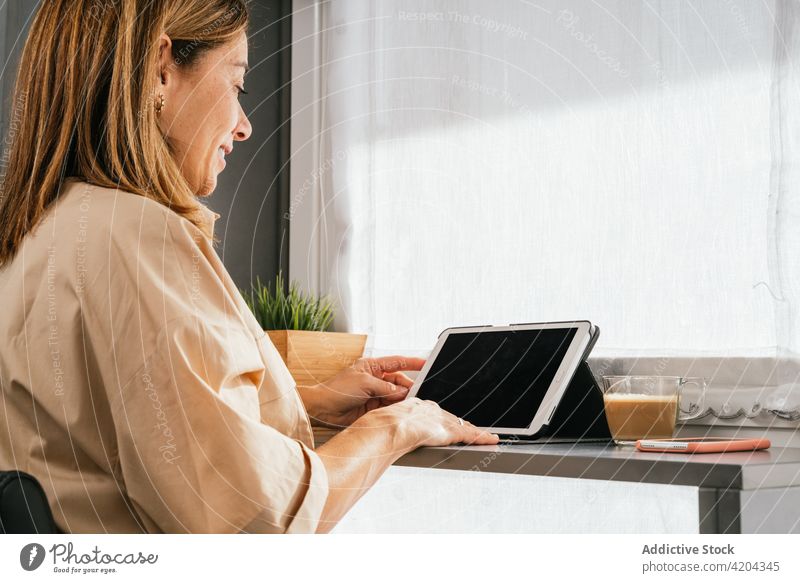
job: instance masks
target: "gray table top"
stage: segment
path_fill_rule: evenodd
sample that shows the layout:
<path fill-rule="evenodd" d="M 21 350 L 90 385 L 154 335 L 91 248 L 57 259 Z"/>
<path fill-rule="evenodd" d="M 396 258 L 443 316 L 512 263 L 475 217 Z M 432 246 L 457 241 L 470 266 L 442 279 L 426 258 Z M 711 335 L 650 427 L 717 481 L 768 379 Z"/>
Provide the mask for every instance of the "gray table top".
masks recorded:
<path fill-rule="evenodd" d="M 609 443 L 566 444 L 504 444 L 493 446 L 457 446 L 420 448 L 400 458 L 395 464 L 400 466 L 454 470 L 468 470 L 495 473 L 607 480 L 749 490 L 768 488 L 800 486 L 800 448 L 771 447 L 768 451 L 734 452 L 715 454 L 691 454 L 640 452 L 631 447 L 619 447 Z"/>

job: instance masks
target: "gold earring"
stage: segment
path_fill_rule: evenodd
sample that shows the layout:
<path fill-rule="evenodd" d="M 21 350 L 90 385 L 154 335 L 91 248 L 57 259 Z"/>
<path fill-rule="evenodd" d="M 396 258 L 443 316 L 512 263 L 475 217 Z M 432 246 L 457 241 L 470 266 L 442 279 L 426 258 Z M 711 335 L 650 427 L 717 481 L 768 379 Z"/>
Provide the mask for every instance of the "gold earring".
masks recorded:
<path fill-rule="evenodd" d="M 155 102 L 154 106 L 156 115 L 160 115 L 164 107 L 165 101 L 164 95 L 163 94 L 159 94 L 155 101 Z"/>

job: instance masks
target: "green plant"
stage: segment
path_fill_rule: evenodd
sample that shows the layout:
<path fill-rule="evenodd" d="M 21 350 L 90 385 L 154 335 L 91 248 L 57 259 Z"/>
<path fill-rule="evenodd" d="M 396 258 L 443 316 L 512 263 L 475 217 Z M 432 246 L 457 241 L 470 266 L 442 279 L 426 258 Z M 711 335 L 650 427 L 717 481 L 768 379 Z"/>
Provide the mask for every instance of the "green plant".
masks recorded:
<path fill-rule="evenodd" d="M 282 273 L 278 272 L 275 282 L 275 289 L 274 293 L 269 285 L 265 286 L 258 277 L 255 284 L 251 285 L 251 291 L 242 291 L 245 301 L 261 326 L 265 330 L 295 330 L 328 331 L 332 324 L 334 315 L 333 302 L 326 296 L 315 298 L 300 291 L 299 285 L 296 281 L 292 281 L 286 294 Z"/>

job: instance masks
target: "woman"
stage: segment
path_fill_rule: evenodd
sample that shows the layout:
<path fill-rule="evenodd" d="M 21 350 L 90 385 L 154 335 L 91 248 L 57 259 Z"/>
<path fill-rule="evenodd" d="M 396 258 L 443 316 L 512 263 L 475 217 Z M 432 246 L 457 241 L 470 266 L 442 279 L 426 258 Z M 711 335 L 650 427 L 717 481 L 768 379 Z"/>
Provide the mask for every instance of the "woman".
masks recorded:
<path fill-rule="evenodd" d="M 11 114 L 10 146 L 0 205 L 0 293 L 5 300 L 0 317 L 0 332 L 6 340 L 0 352 L 0 387 L 6 424 L 0 432 L 0 467 L 22 469 L 40 478 L 60 529 L 71 532 L 328 532 L 395 459 L 418 446 L 464 442 L 490 444 L 498 439 L 442 411 L 435 403 L 404 398 L 411 383 L 401 370 L 418 370 L 424 362 L 410 358 L 363 359 L 324 385 L 297 388 L 274 347 L 251 315 L 212 247 L 214 214 L 198 200 L 212 192 L 236 141 L 249 139 L 252 129 L 238 101 L 247 68 L 247 12 L 243 0 L 50 0 L 41 4 L 24 48 Z M 309 421 L 348 427 L 315 450 Z"/>

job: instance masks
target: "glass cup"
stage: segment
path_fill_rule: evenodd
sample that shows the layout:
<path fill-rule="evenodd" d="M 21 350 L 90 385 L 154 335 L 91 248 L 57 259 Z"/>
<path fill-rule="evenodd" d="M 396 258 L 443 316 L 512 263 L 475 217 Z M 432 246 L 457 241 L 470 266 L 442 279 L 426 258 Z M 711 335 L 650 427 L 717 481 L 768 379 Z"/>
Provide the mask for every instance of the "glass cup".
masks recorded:
<path fill-rule="evenodd" d="M 603 393 L 605 412 L 612 438 L 617 445 L 634 445 L 637 439 L 672 439 L 677 421 L 684 422 L 703 416 L 703 404 L 705 400 L 706 382 L 704 378 L 687 378 L 675 376 L 603 376 L 604 389 Z M 687 410 L 686 403 L 691 397 L 684 391 L 689 387 L 696 387 L 699 391 Z"/>

